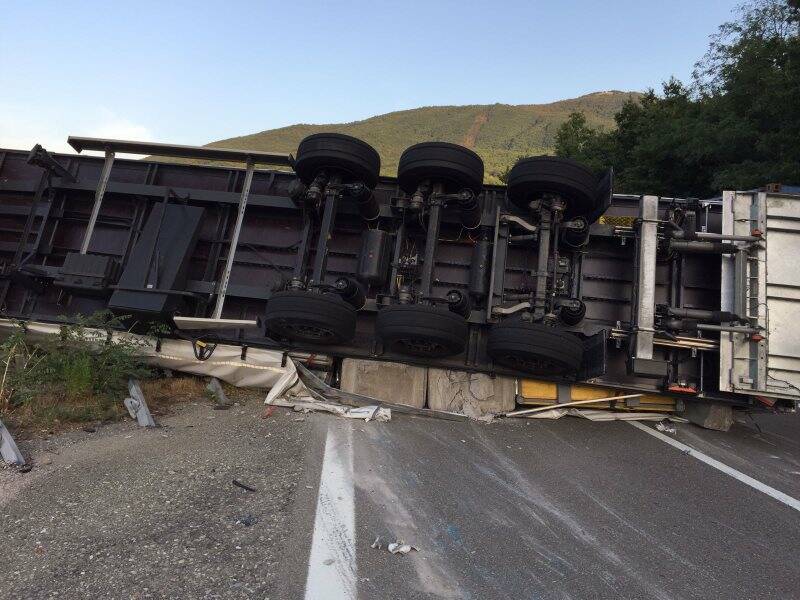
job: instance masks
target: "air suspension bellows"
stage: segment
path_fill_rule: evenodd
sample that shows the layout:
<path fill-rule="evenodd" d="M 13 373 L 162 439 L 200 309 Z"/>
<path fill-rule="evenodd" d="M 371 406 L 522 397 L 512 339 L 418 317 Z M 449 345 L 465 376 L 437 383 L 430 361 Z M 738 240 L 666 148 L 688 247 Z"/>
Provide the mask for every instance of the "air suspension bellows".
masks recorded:
<path fill-rule="evenodd" d="M 589 239 L 589 225 L 583 217 L 577 217 L 570 222 L 571 226 L 563 228 L 563 241 L 569 246 L 576 248 L 586 245 Z"/>
<path fill-rule="evenodd" d="M 359 311 L 364 305 L 366 301 L 365 293 L 361 285 L 357 282 L 345 277 L 336 280 L 334 287 L 343 300 L 352 306 Z"/>
<path fill-rule="evenodd" d="M 345 186 L 344 190 L 346 194 L 356 200 L 359 213 L 365 220 L 370 221 L 377 219 L 380 214 L 380 209 L 379 204 L 373 193 L 374 192 L 362 183 L 356 183 Z"/>
<path fill-rule="evenodd" d="M 464 189 L 459 192 L 457 202 L 460 212 L 461 222 L 466 229 L 474 229 L 481 225 L 481 207 L 475 194 L 471 189 Z"/>

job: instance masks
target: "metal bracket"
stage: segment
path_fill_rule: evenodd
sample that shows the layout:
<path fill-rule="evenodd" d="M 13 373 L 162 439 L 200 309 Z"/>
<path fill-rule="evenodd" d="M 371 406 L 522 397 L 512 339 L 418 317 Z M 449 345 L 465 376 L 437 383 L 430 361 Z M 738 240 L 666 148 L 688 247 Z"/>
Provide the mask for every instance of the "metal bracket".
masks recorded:
<path fill-rule="evenodd" d="M 521 302 L 510 307 L 506 307 L 496 306 L 492 307 L 491 311 L 492 315 L 506 315 L 513 314 L 517 312 L 531 308 L 531 302 Z"/>
<path fill-rule="evenodd" d="M 140 427 L 157 427 L 153 419 L 148 407 L 139 383 L 136 379 L 129 379 L 128 386 L 130 397 L 124 399 L 124 403 L 131 417 L 135 419 Z"/>
<path fill-rule="evenodd" d="M 515 224 L 524 229 L 532 233 L 535 233 L 539 231 L 539 227 L 530 223 L 519 217 L 514 215 L 506 214 L 500 215 L 500 221 L 506 223 L 511 223 Z"/>
<path fill-rule="evenodd" d="M 32 149 L 26 161 L 30 164 L 38 166 L 61 178 L 73 183 L 77 181 L 70 172 L 54 159 L 52 155 L 44 148 L 40 144 L 36 144 Z"/>
<path fill-rule="evenodd" d="M 10 432 L 0 419 L 0 454 L 5 462 L 9 464 L 21 466 L 27 464 L 22 454 L 16 444 Z"/>

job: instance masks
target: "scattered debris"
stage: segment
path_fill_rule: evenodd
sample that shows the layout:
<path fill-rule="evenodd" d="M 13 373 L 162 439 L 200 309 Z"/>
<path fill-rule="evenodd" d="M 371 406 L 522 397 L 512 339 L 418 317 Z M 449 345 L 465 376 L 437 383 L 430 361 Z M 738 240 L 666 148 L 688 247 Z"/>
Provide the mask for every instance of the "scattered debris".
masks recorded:
<path fill-rule="evenodd" d="M 412 551 L 420 551 L 416 547 L 406 543 L 401 540 L 396 540 L 398 541 L 388 543 L 386 546 L 386 550 L 393 554 L 405 555 Z M 384 543 L 381 537 L 377 536 L 371 546 L 372 549 L 384 550 Z"/>
<path fill-rule="evenodd" d="M 245 516 L 237 518 L 235 522 L 236 524 L 240 524 L 246 527 L 250 527 L 258 522 L 258 519 L 252 515 L 245 515 Z"/>
<path fill-rule="evenodd" d="M 392 412 L 425 416 L 449 420 L 465 421 L 469 419 L 463 415 L 384 402 L 370 397 L 338 390 L 326 384 L 300 363 L 290 360 L 287 364 L 287 371 L 272 388 L 266 397 L 265 404 L 293 408 L 293 410 L 306 412 L 320 410 L 346 417 L 370 421 L 391 421 Z"/>
<path fill-rule="evenodd" d="M 262 419 L 266 419 L 272 416 L 275 410 L 275 406 L 271 405 L 270 405 L 265 408 L 265 409 L 261 416 Z"/>
<path fill-rule="evenodd" d="M 94 433 L 96 432 L 96 428 L 95 427 L 87 426 L 88 427 L 83 427 L 82 430 L 87 433 Z"/>
<path fill-rule="evenodd" d="M 659 431 L 671 434 L 676 434 L 676 427 L 666 419 L 655 424 L 655 428 Z"/>
<path fill-rule="evenodd" d="M 128 386 L 130 397 L 124 399 L 124 403 L 131 417 L 137 420 L 139 427 L 157 427 L 150 412 L 140 385 L 136 379 L 129 379 Z"/>
<path fill-rule="evenodd" d="M 616 411 L 601 409 L 560 408 L 557 406 L 548 406 L 545 410 L 530 414 L 524 415 L 527 419 L 547 419 L 554 420 L 566 416 L 570 416 L 584 418 L 593 421 L 661 421 L 665 420 L 665 414 L 656 412 L 638 412 Z M 671 416 L 667 419 L 674 422 L 688 422 L 684 418 Z"/>
<path fill-rule="evenodd" d="M 387 548 L 390 553 L 394 554 L 398 554 L 405 555 L 412 551 L 418 551 L 417 548 L 402 541 L 399 541 L 388 544 Z"/>
<path fill-rule="evenodd" d="M 257 489 L 239 481 L 235 479 L 232 480 L 233 485 L 250 492 L 255 492 L 259 491 Z"/>

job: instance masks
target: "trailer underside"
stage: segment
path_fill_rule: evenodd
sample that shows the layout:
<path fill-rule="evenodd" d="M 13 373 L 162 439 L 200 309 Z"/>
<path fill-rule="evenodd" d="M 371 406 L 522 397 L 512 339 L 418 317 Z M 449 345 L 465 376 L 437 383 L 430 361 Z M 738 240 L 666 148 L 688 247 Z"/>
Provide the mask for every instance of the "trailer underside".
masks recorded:
<path fill-rule="evenodd" d="M 343 196 L 334 206 L 325 247 L 317 238 L 325 216 L 310 220 L 307 209 L 292 199 L 294 172 L 256 169 L 251 158 L 247 168 L 206 166 L 88 156 L 0 150 L 0 317 L 57 322 L 108 308 L 131 317 L 130 324 L 141 330 L 161 321 L 172 328 L 174 316 L 218 320 L 215 329 L 202 325 L 179 333 L 198 339 L 285 350 L 298 350 L 516 376 L 531 374 L 496 363 L 487 352 L 487 337 L 493 325 L 513 314 L 538 285 L 541 222 L 509 201 L 504 186 L 483 186 L 479 193 L 480 224 L 467 230 L 457 209 L 443 204 L 435 254 L 425 255 L 429 213 L 424 211 L 411 220 L 402 209 L 406 196 L 393 178 L 380 178 L 373 190 L 377 216 L 365 220 L 357 203 Z M 702 316 L 731 310 L 735 275 L 721 273 L 748 266 L 740 247 L 707 252 L 710 234 L 725 234 L 723 218 L 731 199 L 701 200 L 609 195 L 610 203 L 591 225 L 589 238 L 578 244 L 557 244 L 558 252 L 543 262 L 550 279 L 546 292 L 557 302 L 580 300 L 586 315 L 573 324 L 562 322 L 559 328 L 577 335 L 585 349 L 578 373 L 550 379 L 566 379 L 750 406 L 793 407 L 797 396 L 798 342 L 784 344 L 778 359 L 769 352 L 770 323 L 759 310 L 780 287 L 782 324 L 796 332 L 796 281 L 765 282 L 760 300 L 745 292 L 737 309 L 748 311 L 750 330 L 740 335 L 732 324 Z M 438 301 L 454 291 L 469 299 L 464 352 L 449 356 L 413 356 L 387 347 L 375 333 L 376 316 L 397 293 L 398 278 L 411 259 L 419 273 L 409 276 L 418 286 L 431 255 L 430 297 Z M 299 274 L 306 276 L 319 266 L 320 286 L 335 287 L 341 280 L 360 281 L 364 295 L 352 339 L 325 345 L 276 338 L 262 327 L 237 327 L 219 320 L 261 321 L 270 299 Z M 693 237 L 664 244 L 663 224 L 691 214 Z M 752 353 L 757 375 L 729 384 L 728 362 Z M 781 221 L 795 235 L 797 208 Z M 799 196 L 772 196 L 787 205 L 800 206 Z M 755 227 L 746 224 L 735 232 L 747 238 Z M 96 261 L 89 273 L 82 255 Z M 738 274 L 758 282 L 756 271 Z M 765 372 L 758 381 L 759 355 Z M 780 371 L 771 371 L 777 360 L 784 361 Z"/>

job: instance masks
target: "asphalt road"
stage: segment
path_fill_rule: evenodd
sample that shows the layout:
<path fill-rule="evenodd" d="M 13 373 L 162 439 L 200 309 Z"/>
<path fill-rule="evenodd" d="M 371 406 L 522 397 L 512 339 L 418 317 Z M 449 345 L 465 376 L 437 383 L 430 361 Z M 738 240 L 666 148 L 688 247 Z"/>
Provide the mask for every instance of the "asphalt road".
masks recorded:
<path fill-rule="evenodd" d="M 124 424 L 49 442 L 59 454 L 25 475 L 0 471 L 0 594 L 1 597 L 191 597 L 316 598 L 789 598 L 800 597 L 800 512 L 626 423 L 596 423 L 570 418 L 552 422 L 518 420 L 491 424 L 446 422 L 398 415 L 389 423 L 363 423 L 320 414 L 301 417 L 285 411 L 260 420 L 261 405 L 252 403 L 228 412 L 212 411 L 207 405 L 190 406 L 166 420 L 167 430 L 141 431 Z M 800 418 L 767 416 L 739 424 L 726 434 L 680 425 L 674 438 L 782 492 L 800 499 Z M 418 548 L 405 556 L 388 553 L 385 545 L 399 539 Z M 250 493 L 229 484 L 236 476 L 259 490 Z"/>

